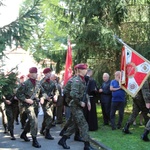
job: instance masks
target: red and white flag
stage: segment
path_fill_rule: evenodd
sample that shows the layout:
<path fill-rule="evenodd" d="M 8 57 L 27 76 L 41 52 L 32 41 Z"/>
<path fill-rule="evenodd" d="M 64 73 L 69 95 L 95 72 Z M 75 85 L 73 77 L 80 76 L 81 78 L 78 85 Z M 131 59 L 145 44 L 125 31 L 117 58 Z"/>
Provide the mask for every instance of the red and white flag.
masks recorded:
<path fill-rule="evenodd" d="M 64 79 L 64 85 L 66 85 L 67 81 L 71 78 L 72 74 L 72 52 L 71 43 L 69 39 L 68 44 L 68 48 L 66 58 L 65 68 Z"/>
<path fill-rule="evenodd" d="M 150 62 L 145 58 L 138 53 L 130 47 L 128 45 L 124 45 L 122 49 L 121 62 L 121 71 L 122 75 L 121 82 L 122 88 L 129 94 L 133 97 L 136 95 L 143 85 L 145 81 L 148 77 L 150 74 Z"/>

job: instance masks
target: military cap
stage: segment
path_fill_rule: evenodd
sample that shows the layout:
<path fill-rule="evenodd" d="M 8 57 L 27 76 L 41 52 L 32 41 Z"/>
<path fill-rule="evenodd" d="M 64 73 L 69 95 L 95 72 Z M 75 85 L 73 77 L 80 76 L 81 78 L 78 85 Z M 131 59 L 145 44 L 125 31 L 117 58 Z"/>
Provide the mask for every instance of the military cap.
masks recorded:
<path fill-rule="evenodd" d="M 74 70 L 76 70 L 78 68 L 78 64 L 74 66 Z"/>
<path fill-rule="evenodd" d="M 36 67 L 32 67 L 29 69 L 29 73 L 37 73 L 37 68 Z"/>
<path fill-rule="evenodd" d="M 88 65 L 83 63 L 79 64 L 78 65 L 77 63 L 76 68 L 81 69 L 87 69 Z"/>
<path fill-rule="evenodd" d="M 49 68 L 45 68 L 43 71 L 44 74 L 51 72 L 51 69 Z"/>

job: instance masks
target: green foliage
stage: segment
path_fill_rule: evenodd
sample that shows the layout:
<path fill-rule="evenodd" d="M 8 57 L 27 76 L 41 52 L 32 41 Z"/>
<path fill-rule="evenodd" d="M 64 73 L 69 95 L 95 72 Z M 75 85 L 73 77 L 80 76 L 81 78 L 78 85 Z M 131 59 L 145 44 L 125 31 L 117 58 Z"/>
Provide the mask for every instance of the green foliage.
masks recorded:
<path fill-rule="evenodd" d="M 28 3 L 28 7 L 24 7 L 24 5 L 21 7 L 24 8 L 20 10 L 22 10 L 20 13 L 19 18 L 18 18 L 14 21 L 9 24 L 4 26 L 0 28 L 0 41 L 1 45 L 0 48 L 0 52 L 1 52 L 6 49 L 4 48 L 7 46 L 12 46 L 12 43 L 15 43 L 17 48 L 19 44 L 21 47 L 25 41 L 25 40 L 29 39 L 29 36 L 33 33 L 31 32 L 36 25 L 36 24 L 40 17 L 40 11 L 39 13 L 38 8 L 40 5 L 40 1 L 42 0 L 34 0 L 33 2 L 32 0 L 32 5 L 29 5 L 29 3 Z M 33 25 L 33 21 L 34 19 L 34 23 Z"/>
<path fill-rule="evenodd" d="M 40 15 L 41 11 L 39 11 L 41 0 L 37 0 L 31 1 L 27 0 L 22 6 L 22 8 L 19 17 L 14 21 L 9 24 L 4 26 L 0 28 L 0 53 L 2 53 L 1 58 L 2 59 L 3 54 L 4 56 L 3 51 L 5 50 L 6 46 L 10 46 L 10 47 L 14 44 L 15 44 L 17 48 L 18 45 L 22 46 L 29 38 L 32 34 L 32 32 L 37 23 L 40 18 Z M 12 94 L 14 89 L 16 85 L 15 83 L 16 81 L 16 74 L 10 73 L 13 71 L 11 70 L 8 75 L 5 75 L 5 76 L 1 74 L 0 77 L 0 99 L 1 99 L 3 95 Z M 3 2 L 4 1 L 0 0 L 0 7 L 4 7 Z M 26 6 L 25 4 L 26 2 Z"/>
<path fill-rule="evenodd" d="M 14 91 L 12 90 L 16 89 L 17 85 L 16 83 L 17 79 L 16 75 L 17 77 L 17 74 L 12 72 L 6 75 L 2 74 L 0 74 L 0 100 L 2 100 L 2 97 L 9 94 L 13 95 L 14 93 Z"/>

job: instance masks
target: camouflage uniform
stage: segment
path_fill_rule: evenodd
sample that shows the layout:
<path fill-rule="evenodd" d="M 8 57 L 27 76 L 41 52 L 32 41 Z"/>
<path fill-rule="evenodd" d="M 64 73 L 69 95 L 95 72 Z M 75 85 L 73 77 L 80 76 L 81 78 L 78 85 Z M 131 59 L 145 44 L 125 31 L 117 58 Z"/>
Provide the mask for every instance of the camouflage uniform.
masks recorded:
<path fill-rule="evenodd" d="M 149 94 L 148 96 L 147 91 L 149 91 L 149 86 L 148 81 L 145 81 L 145 82 L 141 89 L 133 99 L 133 106 L 132 113 L 129 117 L 127 122 L 124 128 L 123 127 L 123 132 L 127 134 L 128 134 L 132 133 L 129 131 L 129 127 L 132 123 L 133 124 L 134 121 L 138 115 L 141 110 L 143 117 L 145 121 L 145 125 L 148 122 L 149 118 L 147 115 L 148 113 L 148 108 L 147 110 L 146 105 L 145 103 L 148 98 Z"/>
<path fill-rule="evenodd" d="M 10 139 L 15 140 L 14 133 L 14 121 L 18 113 L 18 108 L 17 110 L 18 106 L 18 101 L 15 97 L 15 95 L 10 95 L 12 94 L 4 96 L 5 98 L 4 97 L 5 106 L 6 110 L 6 114 L 8 122 L 8 132 L 9 130 L 12 138 Z M 7 104 L 5 101 L 6 100 L 10 100 L 11 104 Z"/>
<path fill-rule="evenodd" d="M 141 139 L 145 141 L 150 141 L 150 138 L 149 140 L 148 135 L 150 131 L 150 118 L 149 119 L 149 120 L 146 125 L 144 132 L 141 136 Z M 147 86 L 145 86 L 144 89 L 145 87 L 145 92 L 144 96 L 145 100 L 146 103 L 150 103 L 150 86 L 149 89 L 147 88 L 148 86 L 148 83 Z M 149 111 L 148 116 L 150 117 L 150 109 L 149 107 Z"/>
<path fill-rule="evenodd" d="M 68 128 L 70 128 L 73 133 L 75 130 L 75 135 L 74 139 L 77 141 L 81 141 L 82 140 L 79 134 L 79 130 L 76 124 L 74 123 L 72 114 L 71 112 L 69 119 L 68 119 L 60 133 L 60 136 L 64 136 L 63 135 L 67 129 Z M 73 81 L 73 79 L 77 76 L 73 76 L 66 84 L 64 88 L 64 92 L 63 90 L 64 94 L 65 102 L 67 105 L 66 107 L 68 107 L 70 102 L 72 99 L 72 97 L 70 95 L 71 89 L 71 85 Z"/>
<path fill-rule="evenodd" d="M 2 114 L 2 123 L 5 131 L 3 132 L 6 133 L 7 133 L 7 121 L 8 123 L 6 113 L 5 103 L 0 101 L 0 111 Z"/>
<path fill-rule="evenodd" d="M 71 86 L 73 79 L 75 76 L 73 76 L 73 77 L 69 79 L 65 86 L 63 91 L 64 97 L 64 102 L 65 108 L 66 106 L 68 110 L 70 110 L 69 105 L 69 103 L 72 99 L 70 95 L 71 87 Z M 70 116 L 67 120 L 67 121 L 64 126 L 60 133 L 60 136 L 63 136 L 64 133 L 71 124 L 74 124 L 73 121 L 71 113 L 69 116 Z"/>
<path fill-rule="evenodd" d="M 20 118 L 21 126 L 23 127 L 21 127 L 23 130 L 26 123 L 27 118 L 27 114 L 25 112 L 25 108 L 26 108 L 22 102 L 19 102 L 19 106 Z"/>
<path fill-rule="evenodd" d="M 52 113 L 53 105 L 53 98 L 52 98 L 54 95 L 58 95 L 59 94 L 58 90 L 57 90 L 54 82 L 50 80 L 44 80 L 46 81 L 42 83 L 42 89 L 40 95 L 41 95 L 40 97 L 44 98 L 44 104 L 43 102 L 42 107 L 44 115 L 42 126 L 42 128 L 40 132 L 43 134 L 44 129 L 46 129 L 45 138 L 53 140 L 52 139 L 54 138 L 49 134 L 49 130 L 52 126 L 53 112 Z M 46 99 L 46 96 L 51 97 L 51 99 L 50 101 Z"/>
<path fill-rule="evenodd" d="M 34 137 L 38 136 L 37 135 L 38 129 L 38 124 L 37 119 L 39 104 L 37 100 L 38 98 L 38 91 L 37 94 L 34 98 L 34 103 L 31 105 L 25 102 L 25 98 L 26 99 L 32 98 L 31 97 L 34 93 L 36 89 L 36 86 L 34 85 L 33 84 L 30 80 L 29 78 L 28 80 L 27 80 L 22 84 L 20 86 L 17 91 L 16 95 L 18 99 L 19 99 L 21 104 L 25 109 L 25 113 L 27 114 L 28 120 L 25 126 L 24 131 L 27 133 L 31 131 L 31 135 Z"/>
<path fill-rule="evenodd" d="M 127 122 L 127 123 L 132 124 L 138 115 L 140 111 L 141 111 L 145 121 L 145 124 L 148 122 L 149 118 L 147 115 L 148 113 L 148 109 L 147 109 L 145 104 L 147 97 L 146 92 L 147 94 L 147 89 L 149 89 L 149 86 L 147 81 L 146 81 L 141 89 L 138 93 L 134 99 L 133 97 L 133 108 L 132 113 L 129 118 Z"/>
<path fill-rule="evenodd" d="M 72 135 L 73 134 L 75 130 L 74 125 L 76 124 L 79 129 L 80 133 L 82 137 L 85 142 L 89 142 L 89 138 L 88 129 L 89 131 L 88 125 L 86 121 L 83 113 L 83 109 L 80 104 L 80 103 L 83 99 L 83 95 L 85 91 L 86 86 L 86 82 L 83 80 L 82 80 L 80 76 L 78 76 L 74 78 L 71 86 L 71 90 L 70 95 L 72 98 L 71 102 L 69 104 L 71 111 L 73 119 L 75 123 L 75 124 L 72 125 L 72 127 L 68 128 L 65 134 L 64 132 L 64 135 L 68 137 Z"/>

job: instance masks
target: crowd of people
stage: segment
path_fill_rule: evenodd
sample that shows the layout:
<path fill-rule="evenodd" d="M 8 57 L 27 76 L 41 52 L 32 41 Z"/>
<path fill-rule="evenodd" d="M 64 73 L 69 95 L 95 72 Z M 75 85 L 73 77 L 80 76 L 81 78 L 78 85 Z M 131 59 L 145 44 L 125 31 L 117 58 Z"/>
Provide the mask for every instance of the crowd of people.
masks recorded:
<path fill-rule="evenodd" d="M 20 134 L 20 138 L 27 142 L 31 140 L 27 137 L 27 133 L 31 132 L 32 140 L 32 146 L 38 148 L 42 147 L 41 146 L 37 139 L 38 127 L 38 119 L 39 107 L 41 107 L 43 111 L 43 119 L 42 126 L 39 132 L 48 140 L 54 140 L 54 138 L 50 132 L 51 128 L 57 124 L 63 124 L 63 128 L 60 132 L 61 139 L 57 143 L 65 149 L 70 149 L 66 142 L 67 139 L 73 134 L 75 134 L 74 139 L 76 141 L 84 142 L 84 150 L 91 150 L 95 149 L 90 145 L 90 137 L 88 131 L 94 131 L 98 130 L 98 124 L 96 104 L 96 97 L 100 97 L 100 101 L 103 119 L 103 125 L 111 125 L 112 130 L 121 129 L 124 116 L 124 112 L 126 101 L 126 92 L 121 88 L 120 84 L 121 72 L 117 70 L 114 75 L 114 79 L 110 81 L 110 75 L 107 73 L 103 73 L 102 80 L 103 78 L 103 82 L 99 89 L 97 84 L 93 77 L 93 70 L 89 69 L 87 65 L 82 63 L 74 66 L 74 76 L 71 77 L 65 85 L 63 85 L 63 79 L 61 82 L 61 78 L 51 73 L 51 69 L 47 68 L 43 69 L 43 77 L 38 81 L 38 70 L 36 67 L 32 67 L 29 69 L 29 73 L 27 77 L 24 75 L 20 76 L 17 87 L 16 89 L 11 89 L 14 91 L 13 94 L 3 95 L 3 99 L 0 102 L 0 110 L 2 114 L 2 121 L 4 129 L 4 133 L 10 132 L 11 140 L 16 140 L 14 133 L 14 123 L 19 124 L 19 117 L 20 119 L 22 133 Z M 141 137 L 143 141 L 149 141 L 148 135 L 150 130 L 150 123 L 148 114 L 150 109 L 150 89 L 149 84 L 147 79 L 143 86 L 136 96 L 133 100 L 133 110 L 122 131 L 126 134 L 130 134 L 129 128 L 131 124 L 135 121 L 137 116 L 141 112 L 145 122 L 146 127 L 144 132 Z M 120 112 L 119 113 L 118 121 L 116 121 L 116 111 Z M 65 124 L 64 121 L 64 114 L 65 116 Z"/>

